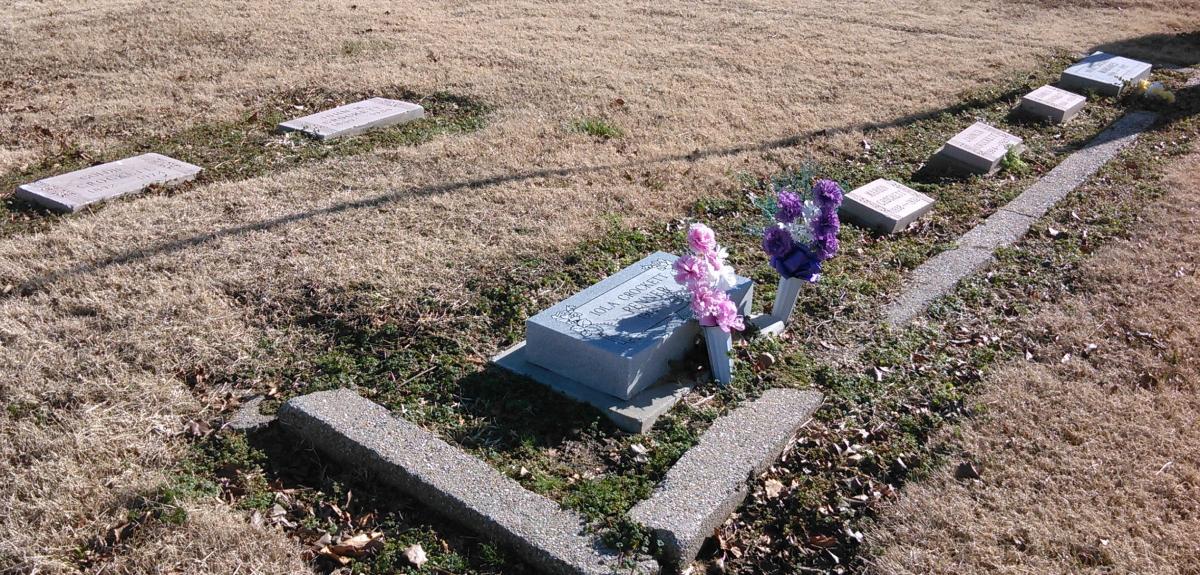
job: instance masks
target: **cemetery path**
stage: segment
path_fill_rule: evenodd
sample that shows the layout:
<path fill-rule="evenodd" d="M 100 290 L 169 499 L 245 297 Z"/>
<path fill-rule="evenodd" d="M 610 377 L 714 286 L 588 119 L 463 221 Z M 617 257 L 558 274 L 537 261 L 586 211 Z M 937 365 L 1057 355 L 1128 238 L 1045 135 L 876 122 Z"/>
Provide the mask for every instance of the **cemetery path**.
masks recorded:
<path fill-rule="evenodd" d="M 770 173 L 806 154 L 857 149 L 861 138 L 854 130 L 789 150 L 749 148 L 728 154 L 695 156 L 694 151 L 789 139 L 795 134 L 878 122 L 950 106 L 962 90 L 1012 74 L 1053 50 L 1076 51 L 1149 33 L 1193 30 L 1197 19 L 1187 2 L 1136 2 L 1121 10 L 974 2 L 952 5 L 914 1 L 857 3 L 847 17 L 808 18 L 829 8 L 816 1 L 646 7 L 640 2 L 543 3 L 507 1 L 395 5 L 382 0 L 218 3 L 99 1 L 84 12 L 71 0 L 6 5 L 0 30 L 0 173 L 48 158 L 89 157 L 137 141 L 235 120 L 258 103 L 299 87 L 366 92 L 399 83 L 421 93 L 445 91 L 479 96 L 497 108 L 479 132 L 288 169 L 251 179 L 198 185 L 178 194 L 148 194 L 64 219 L 42 233 L 0 238 L 0 397 L 6 407 L 0 425 L 0 501 L 0 569 L 54 573 L 95 566 L 109 570 L 295 573 L 306 568 L 282 534 L 253 527 L 218 502 L 188 503 L 187 525 L 154 533 L 120 557 L 78 557 L 80 546 L 124 532 L 130 509 L 156 497 L 185 448 L 178 436 L 185 421 L 212 418 L 222 407 L 202 404 L 189 389 L 213 373 L 268 370 L 309 337 L 272 323 L 300 293 L 340 292 L 366 286 L 388 298 L 413 300 L 432 292 L 452 303 L 461 289 L 462 270 L 544 254 L 600 233 L 609 214 L 637 223 L 665 221 L 739 172 Z M 626 131 L 622 138 L 600 139 L 571 129 L 583 117 L 602 117 Z M 579 165 L 623 165 L 601 173 L 567 171 L 512 178 L 536 168 L 570 170 Z M 1187 56 L 1132 45 L 1129 52 L 1179 61 Z M 463 181 L 481 182 L 436 195 L 413 192 Z M 45 285 L 19 298 L 10 293 L 28 281 Z M 379 196 L 394 200 L 341 209 Z"/>
<path fill-rule="evenodd" d="M 869 571 L 880 573 L 1133 573 L 1190 574 L 1199 565 L 1200 499 L 1200 361 L 1200 330 L 1190 312 L 1200 298 L 1200 209 L 1195 200 L 1200 191 L 1200 153 L 1176 164 L 1166 183 L 1168 196 L 1151 208 L 1129 239 L 1107 246 L 1088 260 L 1083 289 L 1064 305 L 1043 312 L 1031 322 L 1030 331 L 1044 334 L 1032 361 L 1018 360 L 989 376 L 977 401 L 983 414 L 941 434 L 953 455 L 932 477 L 906 485 L 898 502 L 886 510 L 867 534 Z M 956 480 L 955 469 L 964 460 L 977 466 L 982 480 Z"/>

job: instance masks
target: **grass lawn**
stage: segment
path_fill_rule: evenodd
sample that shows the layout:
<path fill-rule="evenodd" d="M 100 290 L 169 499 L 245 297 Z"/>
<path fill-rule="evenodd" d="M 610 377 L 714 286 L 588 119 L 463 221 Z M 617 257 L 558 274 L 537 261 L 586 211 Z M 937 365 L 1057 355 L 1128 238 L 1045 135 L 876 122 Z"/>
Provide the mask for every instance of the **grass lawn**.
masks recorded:
<path fill-rule="evenodd" d="M 1020 95 L 1048 80 L 1066 61 L 1058 60 L 999 85 L 979 90 L 953 111 L 914 123 L 891 139 L 868 141 L 859 155 L 800 165 L 791 174 L 732 174 L 725 190 L 695 203 L 687 219 L 647 230 L 612 219 L 604 231 L 560 258 L 528 259 L 472 275 L 460 302 L 428 297 L 398 307 L 370 292 L 311 293 L 285 307 L 303 312 L 290 319 L 295 328 L 321 333 L 320 345 L 274 371 L 209 375 L 209 383 L 228 379 L 261 381 L 274 391 L 273 407 L 288 396 L 348 386 L 480 456 L 527 487 L 586 514 L 610 542 L 626 549 L 655 551 L 648 537 L 622 517 L 696 440 L 711 421 L 745 399 L 771 387 L 816 388 L 827 395 L 827 404 L 790 452 L 763 478 L 782 482 L 783 495 L 767 497 L 760 489 L 722 530 L 724 549 L 712 551 L 734 572 L 787 571 L 793 563 L 828 569 L 854 561 L 862 520 L 914 475 L 919 477 L 940 461 L 928 439 L 965 414 L 964 399 L 996 364 L 1022 351 L 1020 318 L 1070 292 L 1076 269 L 1093 249 L 1124 233 L 1145 203 L 1161 193 L 1154 181 L 1167 158 L 1188 150 L 1195 94 L 1163 110 L 1172 119 L 1114 162 L 1050 217 L 1089 233 L 1048 240 L 1041 222 L 1019 248 L 1004 250 L 992 271 L 964 283 L 952 298 L 933 307 L 930 324 L 891 332 L 877 325 L 879 306 L 900 289 L 903 275 L 1012 198 L 1131 107 L 1147 105 L 1138 99 L 1093 99 L 1080 117 L 1062 128 L 1031 122 L 1009 113 Z M 488 353 L 523 337 L 523 319 L 654 250 L 681 252 L 687 221 L 702 221 L 714 227 L 739 272 L 757 281 L 759 303 L 772 300 L 775 277 L 756 245 L 761 216 L 754 204 L 772 178 L 829 177 L 854 186 L 881 176 L 906 181 L 945 139 L 978 117 L 1026 139 L 1025 167 L 988 178 L 955 179 L 918 175 L 912 186 L 938 200 L 933 215 L 905 234 L 881 237 L 852 226 L 843 227 L 841 255 L 830 263 L 820 283 L 803 292 L 797 309 L 802 319 L 785 338 L 740 343 L 735 384 L 723 390 L 704 383 L 645 436 L 622 434 L 596 412 L 546 392 L 539 385 L 484 365 Z M 319 509 L 356 493 L 350 517 L 364 515 L 398 542 L 423 541 L 435 564 L 451 571 L 489 572 L 507 561 L 502 551 L 416 511 L 412 503 L 382 495 L 346 470 L 332 472 L 310 454 L 298 453 L 288 440 L 273 432 L 247 442 L 234 434 L 208 435 L 196 441 L 194 466 L 179 476 L 184 485 L 208 482 L 241 507 L 269 513 L 281 487 L 291 493 L 289 513 L 299 517 L 301 541 L 355 527 Z M 402 544 L 355 564 L 363 572 L 382 572 L 396 565 Z M 698 354 L 677 377 L 698 377 L 704 360 Z M 1161 72 L 1159 77 L 1177 86 L 1183 77 Z M 757 361 L 766 353 L 778 359 L 771 367 Z"/>

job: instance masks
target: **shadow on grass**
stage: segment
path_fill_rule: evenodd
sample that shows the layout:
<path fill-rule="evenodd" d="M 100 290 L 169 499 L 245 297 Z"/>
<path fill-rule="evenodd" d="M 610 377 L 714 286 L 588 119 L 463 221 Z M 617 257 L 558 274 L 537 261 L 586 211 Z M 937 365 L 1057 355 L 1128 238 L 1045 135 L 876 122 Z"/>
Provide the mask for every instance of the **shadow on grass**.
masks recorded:
<path fill-rule="evenodd" d="M 1141 60 L 1155 65 L 1192 66 L 1200 64 L 1200 30 L 1173 34 L 1152 34 L 1096 45 L 1091 51 L 1099 51 Z"/>
<path fill-rule="evenodd" d="M 415 197 L 440 195 L 527 180 L 643 167 L 665 162 L 698 160 L 795 147 L 821 137 L 859 131 L 868 132 L 902 126 L 946 114 L 954 115 L 988 104 L 1011 100 L 1028 87 L 1020 87 L 983 98 L 968 99 L 950 106 L 902 116 L 889 121 L 849 124 L 830 129 L 812 130 L 781 138 L 732 146 L 661 156 L 656 158 L 594 166 L 548 168 L 521 171 L 503 175 L 462 180 L 404 190 L 393 191 L 365 198 L 340 203 L 320 209 L 294 213 L 253 223 L 161 242 L 155 245 L 132 249 L 91 262 L 76 263 L 63 269 L 48 272 L 25 281 L 21 288 L 0 296 L 27 295 L 67 277 L 89 274 L 111 267 L 161 255 L 174 253 L 222 239 L 275 229 L 295 223 L 352 211 L 372 209 Z M 1158 34 L 1098 45 L 1094 49 L 1132 56 L 1156 56 L 1176 64 L 1194 64 L 1200 60 L 1200 31 L 1172 35 Z M 1177 118 L 1177 114 L 1167 117 L 1167 121 Z"/>
<path fill-rule="evenodd" d="M 547 168 L 528 170 L 488 177 L 466 179 L 403 190 L 398 190 L 350 201 L 343 202 L 319 209 L 293 213 L 257 222 L 166 241 L 157 244 L 128 250 L 90 262 L 77 263 L 56 271 L 51 271 L 25 281 L 21 287 L 0 298 L 31 294 L 48 285 L 68 277 L 90 274 L 114 266 L 122 265 L 161 255 L 171 254 L 223 239 L 276 229 L 291 224 L 354 211 L 374 209 L 408 199 L 448 194 L 527 180 L 639 168 L 667 162 L 684 161 L 694 162 L 699 160 L 795 147 L 821 137 L 860 131 L 868 132 L 898 127 L 942 115 L 956 115 L 981 106 L 1010 99 L 1021 90 L 1016 89 L 965 100 L 950 106 L 902 116 L 889 121 L 851 124 L 829 129 L 812 130 L 781 138 L 732 146 L 665 155 L 655 158 L 593 166 Z"/>

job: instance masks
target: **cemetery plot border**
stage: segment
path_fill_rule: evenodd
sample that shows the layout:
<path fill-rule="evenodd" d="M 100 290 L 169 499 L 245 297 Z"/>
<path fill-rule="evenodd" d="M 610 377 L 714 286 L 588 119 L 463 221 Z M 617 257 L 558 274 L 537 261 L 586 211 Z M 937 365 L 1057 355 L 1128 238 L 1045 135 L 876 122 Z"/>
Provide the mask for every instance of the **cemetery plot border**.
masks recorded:
<path fill-rule="evenodd" d="M 995 250 L 1012 244 L 1023 235 L 1034 219 L 1041 217 L 1054 205 L 1096 172 L 1123 149 L 1136 141 L 1139 134 L 1148 129 L 1156 122 L 1158 115 L 1150 112 L 1133 112 L 1123 117 L 1093 139 L 1091 143 L 1067 158 L 1037 182 L 995 214 L 960 239 L 960 247 L 942 253 L 925 262 L 910 274 L 910 285 L 884 311 L 885 321 L 894 327 L 906 324 L 921 314 L 932 301 L 950 292 L 962 278 L 989 263 Z"/>
<path fill-rule="evenodd" d="M 606 575 L 617 571 L 652 575 L 659 572 L 658 563 L 648 559 L 632 561 L 605 547 L 586 531 L 585 521 L 576 513 L 562 509 L 557 503 L 527 490 L 485 463 L 353 392 L 342 389 L 292 398 L 280 409 L 279 420 L 289 430 L 345 464 L 370 470 L 385 482 L 455 520 L 511 547 L 525 560 L 548 573 Z"/>
<path fill-rule="evenodd" d="M 630 511 L 630 518 L 652 529 L 664 547 L 667 557 L 677 565 L 694 559 L 704 542 L 744 500 L 749 491 L 747 481 L 766 470 L 781 454 L 799 429 L 809 421 L 824 399 L 819 392 L 788 389 L 767 390 L 760 398 L 718 419 L 704 434 L 698 444 L 690 450 L 671 468 L 650 499 L 640 503 Z"/>

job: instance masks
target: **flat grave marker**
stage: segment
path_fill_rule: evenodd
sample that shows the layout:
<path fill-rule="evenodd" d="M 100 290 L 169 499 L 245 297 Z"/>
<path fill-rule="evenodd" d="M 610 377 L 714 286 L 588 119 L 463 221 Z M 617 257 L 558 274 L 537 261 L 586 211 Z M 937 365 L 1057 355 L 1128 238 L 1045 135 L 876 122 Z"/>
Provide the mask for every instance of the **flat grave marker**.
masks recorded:
<path fill-rule="evenodd" d="M 1092 90 L 1101 95 L 1119 96 L 1126 86 L 1149 78 L 1152 68 L 1151 64 L 1102 52 L 1095 52 L 1063 71 L 1059 83 L 1064 88 L 1083 91 Z"/>
<path fill-rule="evenodd" d="M 928 196 L 897 182 L 881 178 L 855 189 L 846 195 L 840 211 L 849 219 L 865 227 L 875 229 L 883 233 L 895 233 L 904 230 L 913 222 L 932 209 L 934 200 Z"/>
<path fill-rule="evenodd" d="M 345 105 L 307 116 L 280 123 L 279 128 L 284 131 L 298 131 L 321 140 L 325 140 L 362 134 L 370 130 L 410 122 L 424 117 L 424 108 L 417 104 L 396 100 L 376 97 Z"/>
<path fill-rule="evenodd" d="M 991 174 L 997 170 L 1001 161 L 1011 148 L 1022 149 L 1022 139 L 982 122 L 976 122 L 951 138 L 936 154 L 934 158 L 942 160 L 953 170 L 981 174 Z"/>
<path fill-rule="evenodd" d="M 1022 97 L 1020 109 L 1029 114 L 1056 123 L 1064 123 L 1072 119 L 1084 107 L 1087 97 L 1051 86 L 1045 85 Z"/>
<path fill-rule="evenodd" d="M 154 185 L 173 186 L 195 179 L 203 168 L 156 153 L 148 153 L 142 155 L 107 163 L 52 177 L 19 186 L 15 194 L 17 198 L 33 202 L 57 211 L 74 212 L 94 203 L 128 194 L 141 192 Z"/>

